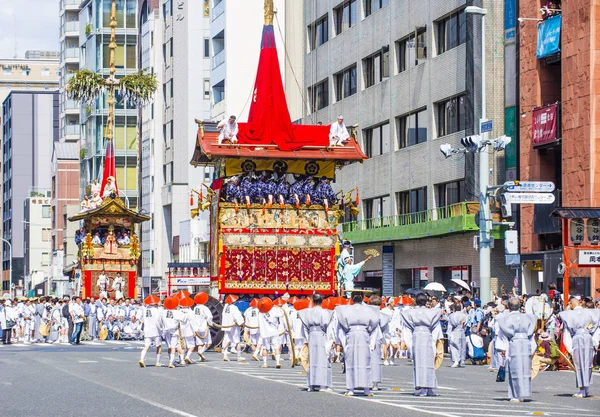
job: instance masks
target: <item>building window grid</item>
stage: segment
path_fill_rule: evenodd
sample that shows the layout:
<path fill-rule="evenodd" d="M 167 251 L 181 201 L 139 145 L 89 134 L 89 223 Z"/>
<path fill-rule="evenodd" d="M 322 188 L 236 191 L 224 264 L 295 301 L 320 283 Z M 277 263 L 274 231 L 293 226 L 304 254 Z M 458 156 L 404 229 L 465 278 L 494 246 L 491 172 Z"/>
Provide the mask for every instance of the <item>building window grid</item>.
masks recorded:
<path fill-rule="evenodd" d="M 418 144 L 423 143 L 427 141 L 428 117 L 426 108 L 416 111 L 407 115 L 397 117 L 398 135 L 398 149 L 403 149 Z"/>
<path fill-rule="evenodd" d="M 365 13 L 365 17 L 366 17 L 376 12 L 384 7 L 388 6 L 389 2 L 389 0 L 366 0 L 364 1 Z"/>
<path fill-rule="evenodd" d="M 453 13 L 446 17 L 436 22 L 437 28 L 437 55 L 441 54 L 462 44 L 466 43 L 466 15 L 464 9 Z"/>
<path fill-rule="evenodd" d="M 311 113 L 321 110 L 329 105 L 329 83 L 328 78 L 318 83 L 311 87 L 309 87 L 308 91 L 310 102 Z"/>
<path fill-rule="evenodd" d="M 440 137 L 462 131 L 466 129 L 466 94 L 465 94 L 448 99 L 437 104 L 438 137 Z"/>
<path fill-rule="evenodd" d="M 427 55 L 427 33 L 426 28 L 421 28 L 416 31 L 416 36 L 413 34 L 396 42 L 397 46 L 398 68 L 398 73 L 403 72 L 420 64 L 425 62 Z"/>
<path fill-rule="evenodd" d="M 410 224 L 423 222 L 427 220 L 426 212 L 427 210 L 427 187 L 413 189 L 399 192 L 396 193 L 396 203 L 398 219 L 398 225 Z"/>
<path fill-rule="evenodd" d="M 390 139 L 389 130 L 389 121 L 381 124 L 364 130 L 364 147 L 366 155 L 370 158 L 388 153 L 390 148 L 389 143 Z"/>
<path fill-rule="evenodd" d="M 382 227 L 388 223 L 390 216 L 390 195 L 385 195 L 378 197 L 363 200 L 365 219 L 367 223 L 367 228 Z"/>
<path fill-rule="evenodd" d="M 335 34 L 338 35 L 351 27 L 356 25 L 358 18 L 357 4 L 357 0 L 346 0 L 341 4 L 334 9 L 335 29 Z"/>
<path fill-rule="evenodd" d="M 317 48 L 325 43 L 329 40 L 329 27 L 328 14 L 326 14 L 308 27 L 309 37 L 309 43 L 311 51 Z"/>
<path fill-rule="evenodd" d="M 389 46 L 384 46 L 381 50 L 364 59 L 363 61 L 365 77 L 365 88 L 368 88 L 389 78 Z"/>
<path fill-rule="evenodd" d="M 444 207 L 460 203 L 466 201 L 465 186 L 465 180 L 459 180 L 446 183 L 436 185 L 436 203 L 437 207 Z"/>
<path fill-rule="evenodd" d="M 336 101 L 340 101 L 357 93 L 357 68 L 356 63 L 350 67 L 334 75 L 335 89 L 336 97 Z"/>

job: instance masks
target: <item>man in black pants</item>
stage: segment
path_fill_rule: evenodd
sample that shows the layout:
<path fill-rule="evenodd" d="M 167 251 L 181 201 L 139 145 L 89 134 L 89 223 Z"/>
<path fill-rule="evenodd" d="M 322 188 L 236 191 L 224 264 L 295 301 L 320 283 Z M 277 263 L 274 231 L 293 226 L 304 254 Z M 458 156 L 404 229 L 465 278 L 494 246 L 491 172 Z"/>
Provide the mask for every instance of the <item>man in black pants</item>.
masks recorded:
<path fill-rule="evenodd" d="M 70 306 L 71 304 L 69 295 L 64 297 L 64 302 L 62 310 L 62 316 L 66 318 L 68 323 L 68 335 L 69 341 L 73 333 L 74 327 L 74 325 L 73 320 L 70 313 Z"/>

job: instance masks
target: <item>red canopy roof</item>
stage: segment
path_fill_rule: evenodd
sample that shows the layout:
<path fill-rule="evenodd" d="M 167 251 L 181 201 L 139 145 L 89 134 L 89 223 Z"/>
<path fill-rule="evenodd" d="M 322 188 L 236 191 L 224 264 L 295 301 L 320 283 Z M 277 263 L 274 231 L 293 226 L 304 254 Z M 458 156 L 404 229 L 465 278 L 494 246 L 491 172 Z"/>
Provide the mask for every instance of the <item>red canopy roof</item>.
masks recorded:
<path fill-rule="evenodd" d="M 238 123 L 239 131 L 237 137 L 240 144 L 258 145 L 275 144 L 283 151 L 292 151 L 307 146 L 328 146 L 329 142 L 328 133 L 330 129 L 326 126 L 293 125 L 290 117 L 282 81 L 275 40 L 274 29 L 272 25 L 265 25 L 263 30 L 260 56 L 251 105 L 249 110 L 248 123 Z"/>
<path fill-rule="evenodd" d="M 295 150 L 288 151 L 280 150 L 275 144 L 263 145 L 258 144 L 246 145 L 218 144 L 218 133 L 214 132 L 205 132 L 203 137 L 200 131 L 198 133 L 196 147 L 191 163 L 194 166 L 213 163 L 215 159 L 222 158 L 279 159 L 325 160 L 332 160 L 342 162 L 354 162 L 366 160 L 367 156 L 362 151 L 355 138 L 351 137 L 348 141 L 346 145 L 336 147 L 308 146 Z M 310 128 L 319 128 L 322 126 L 304 126 Z"/>

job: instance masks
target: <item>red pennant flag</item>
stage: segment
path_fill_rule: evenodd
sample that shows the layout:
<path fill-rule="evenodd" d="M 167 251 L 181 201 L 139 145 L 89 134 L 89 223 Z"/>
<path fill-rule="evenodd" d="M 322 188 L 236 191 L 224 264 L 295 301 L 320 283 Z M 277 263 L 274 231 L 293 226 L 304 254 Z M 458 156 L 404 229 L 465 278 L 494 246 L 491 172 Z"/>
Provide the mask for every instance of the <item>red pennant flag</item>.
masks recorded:
<path fill-rule="evenodd" d="M 116 173 L 114 153 L 114 147 L 112 141 L 108 141 L 105 152 L 104 167 L 103 176 L 101 184 L 101 197 L 103 197 L 104 189 L 107 183 L 107 178 L 112 177 L 113 181 L 116 191 L 117 196 L 118 194 L 118 186 L 116 178 Z"/>

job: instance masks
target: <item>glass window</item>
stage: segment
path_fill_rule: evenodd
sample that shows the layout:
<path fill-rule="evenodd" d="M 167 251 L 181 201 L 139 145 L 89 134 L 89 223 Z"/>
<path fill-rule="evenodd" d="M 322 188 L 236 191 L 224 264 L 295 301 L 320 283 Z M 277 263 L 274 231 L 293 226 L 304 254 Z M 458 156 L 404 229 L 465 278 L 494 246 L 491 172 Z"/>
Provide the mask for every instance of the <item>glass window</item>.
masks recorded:
<path fill-rule="evenodd" d="M 329 32 L 328 25 L 328 14 L 319 19 L 313 24 L 309 26 L 309 35 L 310 49 L 313 50 L 322 45 L 328 41 L 328 36 Z"/>
<path fill-rule="evenodd" d="M 42 218 L 50 218 L 51 216 L 51 206 L 49 205 L 43 205 L 42 208 Z"/>
<path fill-rule="evenodd" d="M 204 58 L 209 58 L 210 56 L 210 42 L 209 38 L 205 38 L 204 41 Z"/>
<path fill-rule="evenodd" d="M 368 157 L 372 157 L 388 153 L 390 149 L 390 140 L 389 123 L 386 123 L 370 128 L 364 130 L 364 148 Z"/>
<path fill-rule="evenodd" d="M 466 126 L 466 95 L 462 95 L 442 102 L 437 104 L 438 118 L 438 137 L 439 137 L 465 130 Z"/>
<path fill-rule="evenodd" d="M 312 87 L 309 87 L 308 91 L 310 100 L 311 112 L 315 112 L 324 108 L 329 105 L 329 103 L 328 78 Z"/>
<path fill-rule="evenodd" d="M 388 78 L 389 78 L 389 46 L 384 46 L 380 51 L 363 60 L 363 64 L 365 76 L 365 88 L 370 87 Z"/>
<path fill-rule="evenodd" d="M 136 190 L 137 188 L 137 170 L 135 166 L 128 166 L 126 170 L 127 174 L 126 189 L 129 190 Z"/>
<path fill-rule="evenodd" d="M 437 53 L 441 54 L 466 42 L 466 18 L 464 10 L 452 14 L 445 18 L 438 21 L 437 26 L 438 47 Z"/>
<path fill-rule="evenodd" d="M 436 185 L 436 201 L 437 207 L 443 207 L 455 204 L 462 202 L 466 200 L 465 191 L 465 184 L 464 180 L 461 180 L 453 182 L 441 184 Z"/>
<path fill-rule="evenodd" d="M 126 24 L 127 28 L 136 28 L 136 20 L 137 22 L 136 12 L 137 0 L 127 0 L 126 7 Z"/>
<path fill-rule="evenodd" d="M 346 1 L 334 9 L 335 27 L 336 35 L 341 33 L 351 27 L 356 25 L 358 16 L 357 15 L 357 0 L 346 0 Z"/>
<path fill-rule="evenodd" d="M 368 16 L 386 6 L 389 4 L 389 0 L 365 0 L 365 16 Z"/>
<path fill-rule="evenodd" d="M 339 73 L 334 75 L 336 97 L 336 101 L 338 101 L 357 93 L 357 80 L 356 65 L 353 66 Z"/>
<path fill-rule="evenodd" d="M 398 120 L 398 140 L 399 138 L 398 147 L 400 149 L 428 141 L 427 140 L 427 133 L 428 117 L 427 108 L 408 115 L 399 117 Z"/>
<path fill-rule="evenodd" d="M 121 166 L 118 166 L 114 169 L 116 169 L 116 179 L 117 185 L 120 189 L 125 183 L 125 167 Z"/>
<path fill-rule="evenodd" d="M 124 28 L 124 20 L 125 0 L 116 0 L 116 14 L 117 28 Z M 103 21 L 103 27 L 110 28 L 111 10 L 111 0 L 104 0 L 103 3 L 102 13 Z M 135 28 L 135 21 L 132 27 Z"/>
<path fill-rule="evenodd" d="M 421 188 L 415 189 L 396 193 L 397 207 L 397 214 L 399 215 L 419 212 L 427 210 L 427 199 L 426 186 Z"/>
<path fill-rule="evenodd" d="M 424 28 L 417 32 L 416 43 L 414 34 L 402 40 L 397 42 L 398 60 L 398 72 L 402 72 L 413 67 L 425 62 L 427 56 L 426 33 L 426 29 Z"/>
<path fill-rule="evenodd" d="M 136 59 L 137 53 L 137 49 L 135 45 L 127 45 L 126 48 L 127 57 L 126 66 L 127 69 L 136 69 L 137 67 Z"/>

